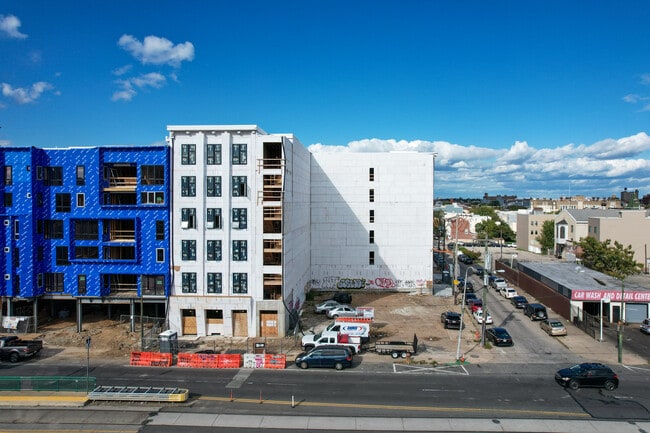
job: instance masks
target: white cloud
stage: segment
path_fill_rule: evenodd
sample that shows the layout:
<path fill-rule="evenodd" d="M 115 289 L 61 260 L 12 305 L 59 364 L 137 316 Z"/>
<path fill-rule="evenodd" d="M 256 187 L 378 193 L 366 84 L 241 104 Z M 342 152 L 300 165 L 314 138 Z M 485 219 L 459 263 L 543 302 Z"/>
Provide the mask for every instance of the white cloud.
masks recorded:
<path fill-rule="evenodd" d="M 194 47 L 191 42 L 187 42 L 175 45 L 167 39 L 155 36 L 149 36 L 145 37 L 143 42 L 139 41 L 131 35 L 123 34 L 118 41 L 119 46 L 129 53 L 143 64 L 168 65 L 178 67 L 184 61 L 192 61 L 194 57 Z"/>
<path fill-rule="evenodd" d="M 522 197 L 549 197 L 569 194 L 569 185 L 573 185 L 573 193 L 594 196 L 608 196 L 619 193 L 618 185 L 642 189 L 646 187 L 650 190 L 650 160 L 644 157 L 650 152 L 650 138 L 644 131 L 631 136 L 614 139 L 608 138 L 588 145 L 571 143 L 554 148 L 536 149 L 525 141 L 518 141 L 505 149 L 491 149 L 474 146 L 464 146 L 443 141 L 410 141 L 390 139 L 368 139 L 353 141 L 344 146 L 330 146 L 319 143 L 309 146 L 310 152 L 383 152 L 405 150 L 437 153 L 435 164 L 435 178 L 436 197 L 479 197 L 490 191 L 505 194 L 516 194 Z"/>
<path fill-rule="evenodd" d="M 137 93 L 138 89 L 161 88 L 166 84 L 166 78 L 162 75 L 158 73 L 149 73 L 134 77 L 116 81 L 120 89 L 118 91 L 114 92 L 111 98 L 112 101 L 130 101 Z"/>
<path fill-rule="evenodd" d="M 39 98 L 45 92 L 54 88 L 50 83 L 44 82 L 38 82 L 27 88 L 15 88 L 7 83 L 1 83 L 3 96 L 10 98 L 19 104 L 25 104 L 33 102 Z"/>
<path fill-rule="evenodd" d="M 650 85 L 650 73 L 645 73 L 641 75 L 641 83 L 645 85 Z"/>
<path fill-rule="evenodd" d="M 112 71 L 113 75 L 117 76 L 121 76 L 125 74 L 132 69 L 132 65 L 129 64 L 115 69 Z"/>
<path fill-rule="evenodd" d="M 22 25 L 20 21 L 15 15 L 9 15 L 5 16 L 0 14 L 0 32 L 4 33 L 11 38 L 18 39 L 24 39 L 28 37 L 27 35 L 20 32 L 18 28 Z"/>

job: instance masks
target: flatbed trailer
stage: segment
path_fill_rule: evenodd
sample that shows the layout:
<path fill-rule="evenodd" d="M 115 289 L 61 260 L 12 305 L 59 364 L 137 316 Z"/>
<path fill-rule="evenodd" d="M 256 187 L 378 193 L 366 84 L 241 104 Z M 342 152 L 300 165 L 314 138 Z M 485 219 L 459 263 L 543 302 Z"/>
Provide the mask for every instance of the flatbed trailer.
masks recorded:
<path fill-rule="evenodd" d="M 369 349 L 379 354 L 390 354 L 393 359 L 401 358 L 406 358 L 416 353 L 417 353 L 418 340 L 415 333 L 412 341 L 384 340 L 376 341 Z"/>

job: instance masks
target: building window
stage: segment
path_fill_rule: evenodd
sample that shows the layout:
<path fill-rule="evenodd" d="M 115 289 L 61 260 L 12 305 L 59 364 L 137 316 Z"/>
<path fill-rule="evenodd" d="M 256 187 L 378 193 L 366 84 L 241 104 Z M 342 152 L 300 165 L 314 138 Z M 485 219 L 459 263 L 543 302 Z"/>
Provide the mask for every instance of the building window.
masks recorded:
<path fill-rule="evenodd" d="M 247 176 L 232 176 L 232 197 L 247 197 Z"/>
<path fill-rule="evenodd" d="M 375 178 L 374 168 L 370 167 L 372 168 L 369 168 L 369 181 L 372 182 L 376 179 Z"/>
<path fill-rule="evenodd" d="M 55 210 L 58 212 L 71 212 L 71 195 L 68 193 L 57 193 L 55 196 Z"/>
<path fill-rule="evenodd" d="M 77 207 L 85 207 L 85 194 L 83 193 L 77 193 L 76 196 Z"/>
<path fill-rule="evenodd" d="M 43 235 L 44 239 L 63 239 L 63 220 L 39 220 L 43 222 L 42 223 L 42 227 Z"/>
<path fill-rule="evenodd" d="M 156 240 L 165 240 L 165 224 L 163 220 L 157 220 L 156 223 Z"/>
<path fill-rule="evenodd" d="M 186 229 L 196 229 L 196 208 L 181 208 L 181 228 Z"/>
<path fill-rule="evenodd" d="M 216 143 L 214 144 L 206 144 L 206 165 L 221 165 L 222 161 L 221 143 Z"/>
<path fill-rule="evenodd" d="M 372 208 L 370 211 L 369 209 L 369 223 L 374 223 L 375 221 L 375 212 Z"/>
<path fill-rule="evenodd" d="M 13 183 L 12 166 L 5 166 L 4 169 L 4 184 L 7 185 L 12 185 Z"/>
<path fill-rule="evenodd" d="M 84 186 L 85 184 L 85 166 L 79 165 L 80 166 L 76 166 L 76 185 L 79 186 Z"/>
<path fill-rule="evenodd" d="M 75 240 L 98 240 L 98 220 L 72 220 L 74 234 L 73 235 Z"/>
<path fill-rule="evenodd" d="M 78 291 L 78 295 L 86 295 L 87 293 L 87 284 L 86 275 L 81 274 L 77 276 Z"/>
<path fill-rule="evenodd" d="M 19 239 L 20 235 L 20 224 L 19 220 L 15 220 L 14 223 L 14 239 L 17 240 Z"/>
<path fill-rule="evenodd" d="M 370 189 L 369 192 L 369 202 L 374 202 L 375 200 L 375 193 L 374 189 Z"/>
<path fill-rule="evenodd" d="M 14 247 L 12 251 L 12 263 L 14 268 L 16 269 L 20 267 L 20 248 L 18 247 Z"/>
<path fill-rule="evenodd" d="M 150 295 L 165 296 L 165 277 L 162 275 L 141 275 L 140 279 L 141 283 L 141 295 Z"/>
<path fill-rule="evenodd" d="M 247 240 L 233 240 L 232 243 L 232 261 L 247 261 Z"/>
<path fill-rule="evenodd" d="M 221 176 L 207 176 L 206 183 L 206 197 L 222 197 L 222 187 Z"/>
<path fill-rule="evenodd" d="M 56 249 L 56 265 L 67 265 L 69 264 L 68 255 L 68 247 L 64 246 L 57 246 Z"/>
<path fill-rule="evenodd" d="M 242 144 L 232 143 L 232 165 L 247 165 L 247 144 L 243 143 Z"/>
<path fill-rule="evenodd" d="M 37 207 L 43 207 L 43 194 L 39 192 L 37 193 L 36 194 L 36 203 Z"/>
<path fill-rule="evenodd" d="M 164 193 L 162 192 L 142 192 L 141 195 L 141 203 L 144 204 L 150 204 L 163 205 L 164 203 Z"/>
<path fill-rule="evenodd" d="M 64 273 L 45 273 L 45 280 L 44 284 L 45 288 L 45 292 L 64 292 Z"/>
<path fill-rule="evenodd" d="M 182 240 L 182 261 L 196 261 L 196 240 Z"/>
<path fill-rule="evenodd" d="M 196 197 L 196 176 L 181 176 L 181 196 L 186 197 Z"/>
<path fill-rule="evenodd" d="M 43 273 L 39 273 L 38 275 L 37 273 L 37 287 L 42 288 L 44 284 L 44 275 Z"/>
<path fill-rule="evenodd" d="M 39 246 L 37 249 L 37 260 L 39 261 L 43 261 L 44 259 L 44 246 Z"/>
<path fill-rule="evenodd" d="M 233 273 L 232 278 L 233 276 L 232 292 L 235 294 L 247 294 L 247 273 Z"/>
<path fill-rule="evenodd" d="M 159 263 L 164 263 L 165 261 L 165 252 L 164 248 L 157 248 L 156 251 L 156 262 Z"/>
<path fill-rule="evenodd" d="M 5 192 L 4 195 L 4 206 L 7 207 L 11 207 L 12 205 L 13 200 L 13 196 L 11 192 Z"/>
<path fill-rule="evenodd" d="M 98 247 L 94 246 L 76 246 L 74 250 L 75 254 L 75 259 L 99 259 L 98 251 Z"/>
<path fill-rule="evenodd" d="M 197 282 L 196 273 L 192 272 L 182 272 L 182 293 L 197 293 Z"/>
<path fill-rule="evenodd" d="M 196 144 L 181 144 L 181 165 L 196 165 Z"/>
<path fill-rule="evenodd" d="M 164 165 L 143 165 L 141 168 L 141 185 L 164 185 Z"/>
<path fill-rule="evenodd" d="M 374 251 L 370 251 L 369 254 L 369 265 L 374 265 L 375 263 L 375 255 Z"/>
<path fill-rule="evenodd" d="M 222 273 L 207 273 L 207 293 L 218 294 L 222 294 Z"/>
<path fill-rule="evenodd" d="M 49 186 L 63 186 L 63 167 L 43 167 L 43 179 L 44 185 Z"/>
<path fill-rule="evenodd" d="M 374 244 L 375 242 L 375 234 L 374 230 L 370 230 L 369 233 L 369 242 L 370 244 Z"/>
<path fill-rule="evenodd" d="M 207 240 L 206 257 L 206 261 L 222 261 L 222 240 Z"/>
<path fill-rule="evenodd" d="M 221 208 L 206 208 L 206 229 L 222 229 L 222 212 Z"/>
<path fill-rule="evenodd" d="M 231 223 L 233 229 L 247 229 L 247 208 L 233 208 L 232 211 L 232 225 Z"/>

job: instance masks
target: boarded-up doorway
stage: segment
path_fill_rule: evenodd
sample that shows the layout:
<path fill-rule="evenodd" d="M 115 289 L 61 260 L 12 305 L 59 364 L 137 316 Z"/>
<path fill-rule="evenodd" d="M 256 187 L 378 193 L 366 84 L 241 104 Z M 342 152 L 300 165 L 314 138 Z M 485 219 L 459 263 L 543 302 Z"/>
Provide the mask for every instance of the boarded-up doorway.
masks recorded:
<path fill-rule="evenodd" d="M 183 335 L 197 335 L 196 311 L 193 309 L 181 309 L 182 317 L 182 331 Z"/>
<path fill-rule="evenodd" d="M 278 315 L 277 311 L 270 311 L 262 310 L 260 313 L 260 336 L 265 337 L 278 337 Z"/>
<path fill-rule="evenodd" d="M 232 310 L 232 316 L 233 336 L 240 337 L 248 337 L 248 329 L 247 310 Z"/>

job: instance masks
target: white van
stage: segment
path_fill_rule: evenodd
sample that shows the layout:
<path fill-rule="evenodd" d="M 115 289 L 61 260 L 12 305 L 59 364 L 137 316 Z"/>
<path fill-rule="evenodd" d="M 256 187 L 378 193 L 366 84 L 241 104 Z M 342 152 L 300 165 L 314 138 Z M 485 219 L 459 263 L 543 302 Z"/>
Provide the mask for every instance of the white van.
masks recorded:
<path fill-rule="evenodd" d="M 650 318 L 645 318 L 640 327 L 641 332 L 645 333 L 646 334 L 650 334 Z"/>

